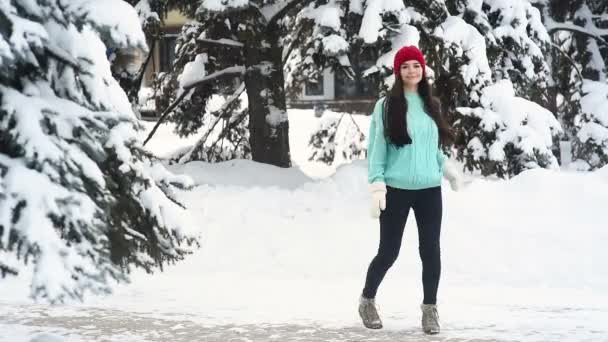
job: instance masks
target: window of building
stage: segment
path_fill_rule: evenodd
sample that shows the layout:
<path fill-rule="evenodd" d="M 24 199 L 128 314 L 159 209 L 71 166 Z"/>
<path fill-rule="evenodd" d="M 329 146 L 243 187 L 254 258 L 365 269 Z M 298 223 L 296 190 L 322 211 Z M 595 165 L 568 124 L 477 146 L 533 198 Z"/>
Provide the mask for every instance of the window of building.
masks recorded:
<path fill-rule="evenodd" d="M 324 95 L 324 78 L 322 74 L 321 78 L 320 76 L 317 82 L 315 82 L 309 81 L 305 82 L 305 95 L 308 96 L 320 96 Z"/>
<path fill-rule="evenodd" d="M 335 77 L 335 99 L 360 98 L 375 98 L 377 95 L 378 78 L 377 74 L 368 75 L 367 77 L 363 77 L 364 71 L 373 66 L 377 58 L 375 53 L 369 49 L 360 54 L 355 53 L 351 54 L 350 59 L 354 74 L 352 79 L 341 70 L 336 70 Z"/>
<path fill-rule="evenodd" d="M 175 53 L 176 41 L 179 34 L 166 34 L 159 40 L 159 67 L 161 72 L 167 72 L 172 69 L 172 65 L 175 59 Z"/>

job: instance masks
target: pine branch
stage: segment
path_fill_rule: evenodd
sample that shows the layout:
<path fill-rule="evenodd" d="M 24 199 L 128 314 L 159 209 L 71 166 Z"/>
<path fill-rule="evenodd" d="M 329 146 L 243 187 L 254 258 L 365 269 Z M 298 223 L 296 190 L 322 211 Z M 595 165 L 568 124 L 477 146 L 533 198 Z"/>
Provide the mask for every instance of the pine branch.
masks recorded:
<path fill-rule="evenodd" d="M 169 193 L 165 192 L 165 196 L 172 202 L 181 208 L 185 210 L 188 208 L 171 195 Z"/>
<path fill-rule="evenodd" d="M 282 64 L 285 65 L 289 58 L 291 54 L 291 53 L 297 44 L 299 43 L 304 31 L 304 30 L 303 26 L 299 26 L 294 39 L 289 45 L 283 57 Z"/>
<path fill-rule="evenodd" d="M 269 18 L 267 27 L 272 27 L 287 14 L 291 10 L 297 6 L 305 7 L 314 0 L 285 0 L 286 4 L 276 13 Z"/>
<path fill-rule="evenodd" d="M 242 66 L 236 66 L 234 67 L 230 67 L 223 70 L 204 77 L 198 80 L 189 83 L 184 86 L 180 95 L 163 113 L 150 133 L 146 139 L 143 144 L 145 146 L 147 142 L 151 139 L 160 125 L 164 120 L 174 109 L 186 96 L 189 92 L 192 89 L 203 84 L 211 82 L 223 77 L 231 77 L 237 75 L 243 75 L 246 69 Z"/>
<path fill-rule="evenodd" d="M 1 262 L 0 263 L 0 278 L 4 278 L 8 274 L 16 276 L 18 275 L 18 271 L 15 269 Z"/>
<path fill-rule="evenodd" d="M 73 67 L 78 73 L 89 74 L 83 70 L 78 63 L 78 61 L 74 59 L 66 52 L 53 46 L 45 46 L 45 50 L 51 57 Z"/>

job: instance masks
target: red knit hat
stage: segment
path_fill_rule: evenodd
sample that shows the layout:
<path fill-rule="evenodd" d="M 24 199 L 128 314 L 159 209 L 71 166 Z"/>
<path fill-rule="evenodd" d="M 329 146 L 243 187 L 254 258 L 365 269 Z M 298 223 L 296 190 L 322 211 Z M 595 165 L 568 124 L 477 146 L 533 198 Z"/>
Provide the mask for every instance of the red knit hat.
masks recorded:
<path fill-rule="evenodd" d="M 425 75 L 425 66 L 426 64 L 425 59 L 421 51 L 417 47 L 413 46 L 405 46 L 400 49 L 395 55 L 394 60 L 394 71 L 395 77 L 399 77 L 399 71 L 402 64 L 407 61 L 414 60 L 418 61 L 421 64 L 423 75 Z"/>

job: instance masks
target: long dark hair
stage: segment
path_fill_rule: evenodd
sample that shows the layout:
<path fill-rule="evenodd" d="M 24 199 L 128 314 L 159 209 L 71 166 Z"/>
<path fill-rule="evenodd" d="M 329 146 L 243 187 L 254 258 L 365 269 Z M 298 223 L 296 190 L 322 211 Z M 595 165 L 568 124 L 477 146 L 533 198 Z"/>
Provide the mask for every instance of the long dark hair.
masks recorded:
<path fill-rule="evenodd" d="M 387 139 L 396 146 L 401 147 L 412 142 L 407 130 L 407 122 L 406 118 L 407 108 L 407 102 L 405 98 L 404 91 L 403 82 L 400 76 L 395 77 L 395 82 L 386 98 L 383 111 L 384 132 Z M 441 105 L 439 99 L 433 96 L 432 91 L 432 87 L 424 74 L 418 86 L 418 93 L 421 97 L 423 102 L 425 111 L 430 115 L 438 127 L 440 144 L 444 146 L 450 146 L 454 141 L 454 135 L 450 126 L 441 113 Z"/>

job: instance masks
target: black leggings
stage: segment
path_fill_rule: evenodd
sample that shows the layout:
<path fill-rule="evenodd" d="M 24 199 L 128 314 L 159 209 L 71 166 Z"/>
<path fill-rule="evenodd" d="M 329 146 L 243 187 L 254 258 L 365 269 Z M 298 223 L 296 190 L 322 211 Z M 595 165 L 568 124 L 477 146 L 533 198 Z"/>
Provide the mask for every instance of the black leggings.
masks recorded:
<path fill-rule="evenodd" d="M 410 208 L 413 209 L 418 226 L 419 246 L 419 251 L 422 262 L 422 279 L 424 291 L 423 304 L 436 304 L 436 299 L 441 269 L 440 252 L 440 236 L 442 213 L 442 200 L 441 187 L 437 187 L 419 190 L 406 190 L 387 187 L 386 202 L 386 209 L 382 211 L 379 219 L 380 223 L 380 241 L 377 254 L 369 265 L 363 295 L 367 298 L 375 298 L 379 286 L 388 270 L 398 257 L 405 226 Z"/>

